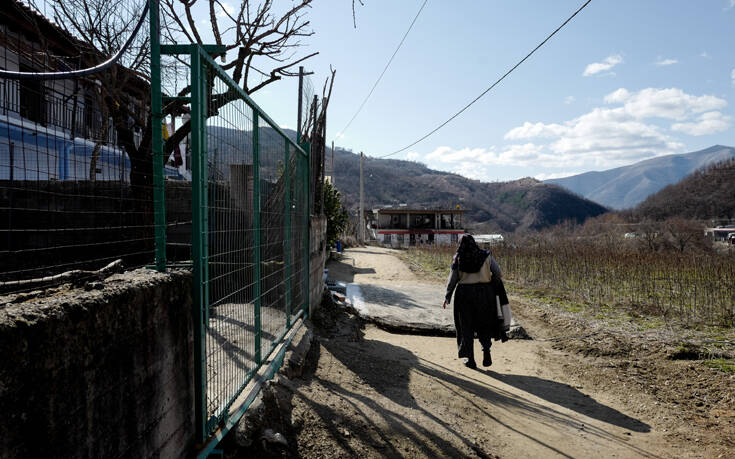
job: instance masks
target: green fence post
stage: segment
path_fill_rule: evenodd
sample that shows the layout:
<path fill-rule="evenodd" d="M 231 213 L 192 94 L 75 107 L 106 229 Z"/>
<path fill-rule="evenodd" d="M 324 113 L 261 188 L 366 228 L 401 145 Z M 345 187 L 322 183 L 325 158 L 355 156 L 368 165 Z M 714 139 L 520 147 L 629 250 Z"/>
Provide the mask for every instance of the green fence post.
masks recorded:
<path fill-rule="evenodd" d="M 291 288 L 291 245 L 290 241 L 291 233 L 291 195 L 290 191 L 291 183 L 290 175 L 291 171 L 290 162 L 290 144 L 288 138 L 284 138 L 285 149 L 284 158 L 284 238 L 284 257 L 285 279 L 286 284 L 285 289 L 285 299 L 286 319 L 287 329 L 291 328 L 291 309 L 292 305 Z"/>
<path fill-rule="evenodd" d="M 205 268 L 205 248 L 203 244 L 202 234 L 205 230 L 206 223 L 203 215 L 207 212 L 204 199 L 207 190 L 206 173 L 201 166 L 207 162 L 203 158 L 203 144 L 205 140 L 205 131 L 202 125 L 203 118 L 202 113 L 203 98 L 202 89 L 202 64 L 198 48 L 192 45 L 191 56 L 191 112 L 192 180 L 192 247 L 194 284 L 193 303 L 195 367 L 195 407 L 196 437 L 199 442 L 205 442 L 207 437 L 206 426 L 206 359 L 205 322 L 204 315 L 207 303 L 204 286 L 206 281 Z"/>
<path fill-rule="evenodd" d="M 163 152 L 162 123 L 163 118 L 162 111 L 161 77 L 160 58 L 160 33 L 159 10 L 159 0 L 149 0 L 150 35 L 151 57 L 151 103 L 152 147 L 154 202 L 155 267 L 158 271 L 163 272 L 166 268 L 166 230 L 165 197 L 163 169 L 164 169 Z"/>
<path fill-rule="evenodd" d="M 305 148 L 306 156 L 305 161 L 304 174 L 305 178 L 304 183 L 305 202 L 306 206 L 305 227 L 305 255 L 306 269 L 305 275 L 306 295 L 304 308 L 304 316 L 305 318 L 309 316 L 310 308 L 310 270 L 311 266 L 310 261 L 310 210 L 311 212 L 310 174 L 311 152 L 310 143 L 306 143 Z"/>
<path fill-rule="evenodd" d="M 260 199 L 259 142 L 259 114 L 257 110 L 253 108 L 253 183 L 254 245 L 254 309 L 255 331 L 255 360 L 257 365 L 261 365 L 262 359 L 261 345 L 262 335 L 261 312 L 261 252 L 260 248 L 261 242 L 261 217 L 260 213 L 261 205 Z"/>

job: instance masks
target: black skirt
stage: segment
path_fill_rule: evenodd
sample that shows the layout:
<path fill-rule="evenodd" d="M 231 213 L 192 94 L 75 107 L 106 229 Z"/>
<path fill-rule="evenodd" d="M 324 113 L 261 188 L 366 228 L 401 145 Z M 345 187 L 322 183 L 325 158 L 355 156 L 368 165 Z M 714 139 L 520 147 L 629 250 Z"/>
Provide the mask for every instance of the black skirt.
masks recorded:
<path fill-rule="evenodd" d="M 490 349 L 492 338 L 501 339 L 502 325 L 497 316 L 496 299 L 496 292 L 494 286 L 490 283 L 478 283 L 476 284 L 459 284 L 455 293 L 454 306 L 454 318 L 457 337 L 458 353 L 459 358 L 469 358 L 473 356 L 473 339 L 476 335 L 483 349 Z"/>

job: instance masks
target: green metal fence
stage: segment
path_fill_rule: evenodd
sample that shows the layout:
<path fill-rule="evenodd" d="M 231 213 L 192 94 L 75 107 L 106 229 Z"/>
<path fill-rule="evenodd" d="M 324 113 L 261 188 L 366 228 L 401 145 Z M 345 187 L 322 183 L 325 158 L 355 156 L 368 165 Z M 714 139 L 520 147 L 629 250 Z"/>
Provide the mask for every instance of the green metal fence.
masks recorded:
<path fill-rule="evenodd" d="M 189 55 L 191 94 L 189 99 L 191 118 L 192 204 L 192 253 L 194 278 L 196 377 L 197 395 L 196 400 L 198 440 L 203 442 L 233 416 L 234 402 L 284 337 L 298 317 L 308 311 L 309 166 L 307 153 L 283 132 L 230 78 L 213 60 L 208 53 L 216 49 L 197 45 L 163 45 L 161 54 Z"/>

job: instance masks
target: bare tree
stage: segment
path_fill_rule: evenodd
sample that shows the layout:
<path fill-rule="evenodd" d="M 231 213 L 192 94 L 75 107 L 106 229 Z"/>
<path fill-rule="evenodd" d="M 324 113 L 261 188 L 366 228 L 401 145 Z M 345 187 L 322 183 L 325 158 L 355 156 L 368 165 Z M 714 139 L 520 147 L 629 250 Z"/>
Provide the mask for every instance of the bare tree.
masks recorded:
<path fill-rule="evenodd" d="M 311 144 L 311 153 L 310 157 L 311 165 L 310 170 L 312 174 L 311 182 L 317 184 L 323 184 L 324 160 L 326 145 L 326 114 L 333 87 L 336 70 L 330 69 L 331 75 L 325 79 L 322 93 L 321 102 L 316 95 L 311 104 L 309 114 L 305 120 L 303 126 L 299 127 L 304 134 L 302 140 Z M 321 186 L 314 186 L 313 201 L 315 205 L 315 211 L 318 213 L 322 211 L 322 203 L 323 195 Z"/>
<path fill-rule="evenodd" d="M 300 0 L 284 8 L 280 5 L 276 7 L 273 0 L 242 0 L 233 8 L 223 0 L 161 0 L 161 30 L 163 41 L 223 45 L 227 51 L 221 58 L 223 67 L 246 93 L 251 94 L 285 77 L 295 76 L 294 66 L 317 54 L 316 52 L 300 55 L 298 51 L 303 39 L 313 34 L 306 16 L 312 0 Z M 135 41 L 119 65 L 90 78 L 90 83 L 102 79 L 100 95 L 105 102 L 97 105 L 107 107 L 121 147 L 125 149 L 131 160 L 131 182 L 135 189 L 149 189 L 152 180 L 150 94 L 148 87 L 149 79 L 150 47 L 147 28 Z M 47 8 L 36 7 L 40 11 L 50 8 L 55 22 L 77 40 L 89 63 L 96 63 L 118 51 L 133 30 L 147 0 L 34 0 Z M 164 154 L 168 155 L 190 133 L 190 122 L 184 122 L 166 141 Z M 237 97 L 233 90 L 209 102 L 212 116 L 216 110 Z M 184 102 L 175 101 L 164 105 L 163 116 L 185 113 Z M 187 86 L 176 95 L 184 96 L 191 92 Z"/>
<path fill-rule="evenodd" d="M 303 38 L 313 35 L 306 13 L 313 0 L 300 0 L 285 10 L 277 13 L 272 0 L 253 1 L 243 0 L 236 9 L 219 0 L 162 0 L 162 33 L 168 40 L 205 44 L 209 41 L 205 33 L 210 31 L 215 44 L 224 46 L 227 52 L 220 57 L 223 61 L 221 65 L 244 92 L 251 94 L 285 77 L 297 76 L 294 66 L 319 53 L 316 52 L 300 56 L 297 52 Z M 165 152 L 170 152 L 190 133 L 190 123 L 185 121 L 166 142 Z M 212 113 L 236 97 L 236 93 L 231 90 L 209 102 Z M 164 106 L 164 115 L 180 112 L 182 102 L 175 101 Z M 197 11 L 202 11 L 201 5 L 206 4 L 206 19 L 195 20 Z M 187 95 L 190 91 L 187 86 L 177 95 Z"/>
<path fill-rule="evenodd" d="M 700 245 L 704 237 L 704 230 L 703 225 L 693 220 L 689 220 L 682 217 L 674 217 L 667 219 L 664 223 L 673 246 L 683 253 L 687 246 L 696 245 Z"/>
<path fill-rule="evenodd" d="M 664 232 L 661 227 L 661 223 L 650 220 L 644 220 L 638 225 L 639 244 L 643 250 L 648 250 L 652 252 L 658 251 L 662 248 L 665 241 L 663 236 Z"/>

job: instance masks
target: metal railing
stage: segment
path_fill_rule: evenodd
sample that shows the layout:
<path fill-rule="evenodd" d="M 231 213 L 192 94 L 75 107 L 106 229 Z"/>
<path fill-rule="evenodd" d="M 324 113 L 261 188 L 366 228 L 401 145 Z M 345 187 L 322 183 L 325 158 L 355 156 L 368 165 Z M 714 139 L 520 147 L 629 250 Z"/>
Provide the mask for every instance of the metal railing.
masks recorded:
<path fill-rule="evenodd" d="M 218 429 L 225 425 L 233 414 L 233 403 L 289 330 L 296 316 L 308 310 L 309 168 L 307 153 L 287 136 L 213 60 L 208 53 L 214 48 L 195 45 L 161 45 L 162 54 L 177 54 L 180 59 L 189 56 L 191 93 L 188 100 L 191 114 L 192 200 L 192 252 L 194 279 L 195 329 L 198 440 L 203 442 Z"/>

